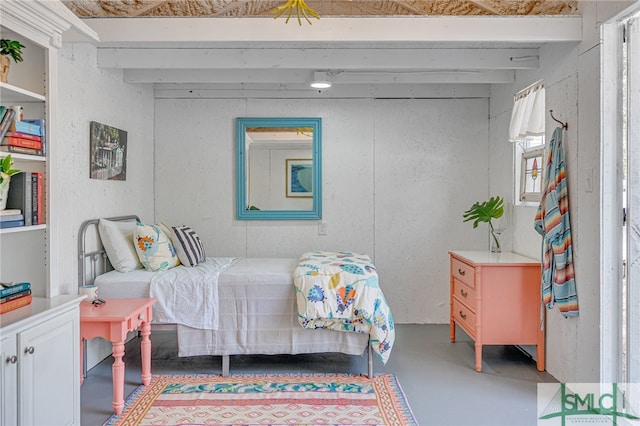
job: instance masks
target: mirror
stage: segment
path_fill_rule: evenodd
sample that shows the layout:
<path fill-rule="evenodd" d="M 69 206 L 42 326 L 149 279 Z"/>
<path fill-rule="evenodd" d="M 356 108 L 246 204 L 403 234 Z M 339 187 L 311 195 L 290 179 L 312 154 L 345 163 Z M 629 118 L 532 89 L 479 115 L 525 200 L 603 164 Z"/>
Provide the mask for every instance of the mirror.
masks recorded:
<path fill-rule="evenodd" d="M 236 203 L 237 219 L 246 220 L 317 220 L 321 219 L 321 118 L 236 118 Z"/>

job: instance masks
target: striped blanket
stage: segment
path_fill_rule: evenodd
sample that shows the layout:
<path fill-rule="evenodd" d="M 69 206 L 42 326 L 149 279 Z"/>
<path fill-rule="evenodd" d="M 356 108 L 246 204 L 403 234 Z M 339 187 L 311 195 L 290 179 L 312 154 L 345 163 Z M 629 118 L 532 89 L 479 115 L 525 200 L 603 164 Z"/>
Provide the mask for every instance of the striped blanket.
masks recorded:
<path fill-rule="evenodd" d="M 387 363 L 395 338 L 394 324 L 391 311 L 379 286 L 378 274 L 369 256 L 348 252 L 313 251 L 305 253 L 300 258 L 294 273 L 299 323 L 307 329 L 325 328 L 333 330 L 366 333 L 370 335 L 371 346 L 381 362 Z"/>

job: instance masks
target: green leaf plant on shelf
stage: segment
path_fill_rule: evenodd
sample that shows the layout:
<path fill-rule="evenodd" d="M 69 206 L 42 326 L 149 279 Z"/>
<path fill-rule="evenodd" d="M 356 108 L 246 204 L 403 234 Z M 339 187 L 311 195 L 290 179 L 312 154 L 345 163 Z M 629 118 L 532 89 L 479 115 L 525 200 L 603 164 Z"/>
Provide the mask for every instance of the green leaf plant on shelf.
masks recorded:
<path fill-rule="evenodd" d="M 504 199 L 496 195 L 496 197 L 492 197 L 488 200 L 481 203 L 476 201 L 468 210 L 463 213 L 463 222 L 473 221 L 473 228 L 477 228 L 480 222 L 484 222 L 488 223 L 492 239 L 492 251 L 499 252 L 501 251 L 500 242 L 498 236 L 499 232 L 493 227 L 492 219 L 498 219 L 502 217 L 504 213 Z"/>
<path fill-rule="evenodd" d="M 17 63 L 23 61 L 22 50 L 25 46 L 18 41 L 6 39 L 0 39 L 0 81 L 6 83 L 9 71 L 10 63 L 9 57 L 11 58 Z"/>
<path fill-rule="evenodd" d="M 8 194 L 10 181 L 12 176 L 20 172 L 20 170 L 13 168 L 13 160 L 10 154 L 5 157 L 6 158 L 0 160 L 0 210 L 4 210 L 6 207 L 7 198 Z"/>

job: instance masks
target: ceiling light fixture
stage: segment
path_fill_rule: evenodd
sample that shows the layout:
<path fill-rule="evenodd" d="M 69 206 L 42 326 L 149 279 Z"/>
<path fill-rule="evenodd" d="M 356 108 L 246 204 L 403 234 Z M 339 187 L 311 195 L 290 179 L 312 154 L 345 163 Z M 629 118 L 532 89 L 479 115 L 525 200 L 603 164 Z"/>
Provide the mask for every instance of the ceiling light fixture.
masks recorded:
<path fill-rule="evenodd" d="M 301 14 L 308 23 L 311 24 L 311 21 L 309 19 L 309 15 L 319 20 L 319 14 L 308 6 L 306 4 L 304 0 L 288 0 L 286 3 L 273 9 L 271 13 L 275 15 L 274 18 L 275 19 L 283 15 L 287 10 L 288 12 L 287 17 L 285 23 L 287 23 L 295 11 L 299 25 L 302 25 L 301 18 Z"/>
<path fill-rule="evenodd" d="M 328 79 L 328 73 L 326 72 L 314 72 L 314 78 L 312 82 L 310 84 L 312 88 L 321 89 L 323 89 L 328 88 L 332 86 L 332 84 Z"/>

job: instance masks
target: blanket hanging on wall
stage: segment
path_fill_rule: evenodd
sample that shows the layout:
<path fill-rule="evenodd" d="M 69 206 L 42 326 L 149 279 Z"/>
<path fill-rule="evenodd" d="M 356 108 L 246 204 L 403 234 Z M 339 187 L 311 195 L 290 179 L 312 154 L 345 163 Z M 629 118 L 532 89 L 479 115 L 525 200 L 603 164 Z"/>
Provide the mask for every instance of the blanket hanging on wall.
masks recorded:
<path fill-rule="evenodd" d="M 542 235 L 542 275 L 541 290 L 543 302 L 549 310 L 556 304 L 564 317 L 577 316 L 579 312 L 573 261 L 571 231 L 569 213 L 569 202 L 564 155 L 563 140 L 563 131 L 562 127 L 556 127 L 547 149 L 547 158 L 542 187 L 544 192 L 535 217 L 534 227 L 536 231 Z"/>

